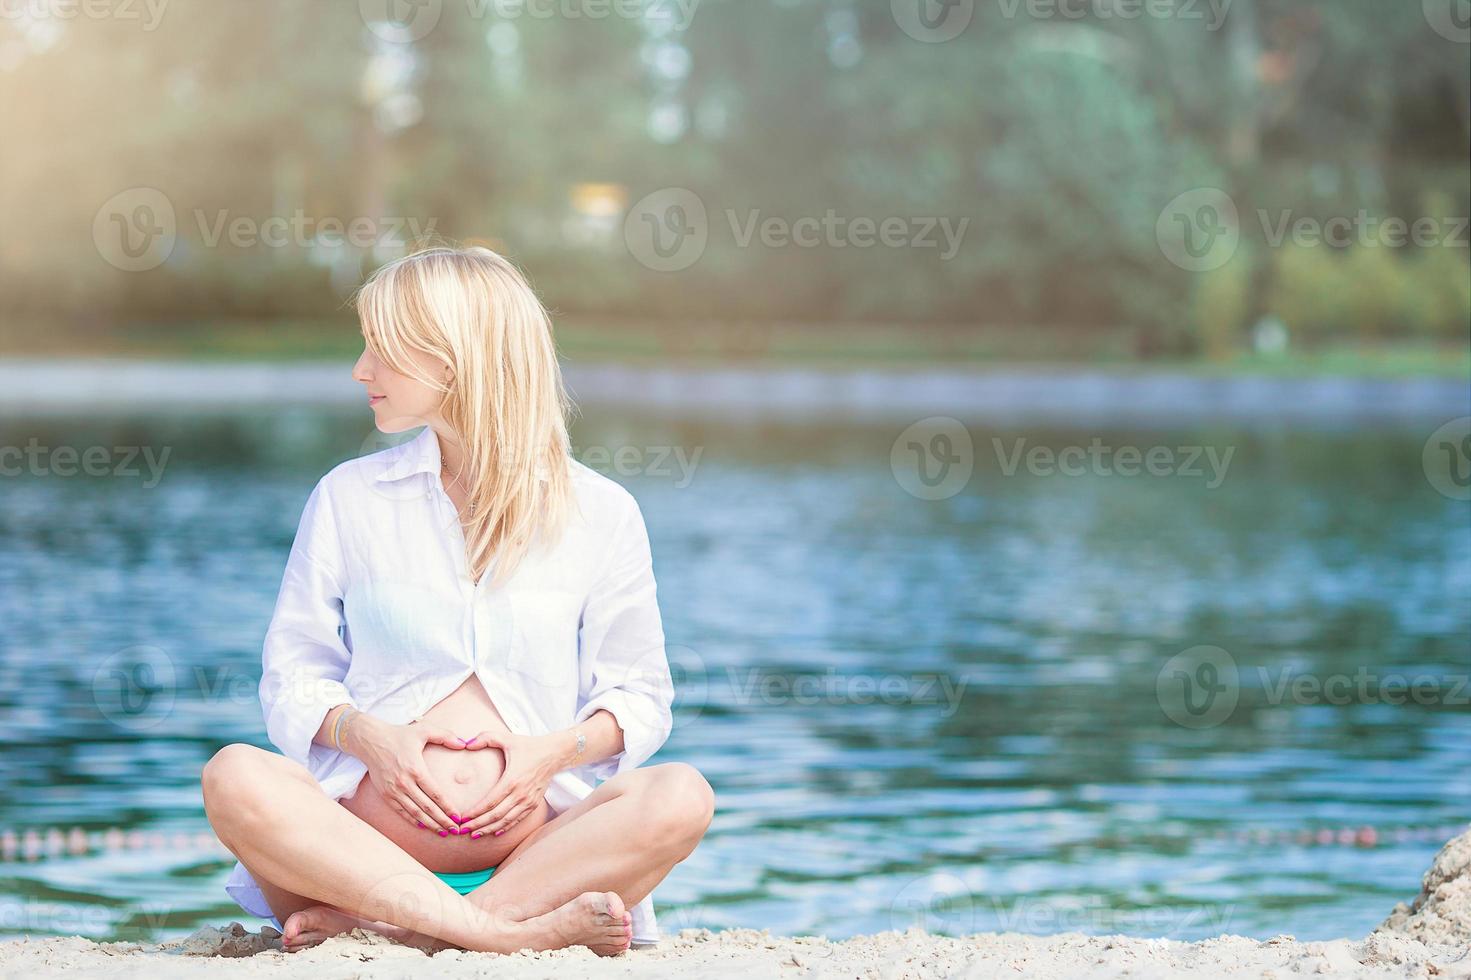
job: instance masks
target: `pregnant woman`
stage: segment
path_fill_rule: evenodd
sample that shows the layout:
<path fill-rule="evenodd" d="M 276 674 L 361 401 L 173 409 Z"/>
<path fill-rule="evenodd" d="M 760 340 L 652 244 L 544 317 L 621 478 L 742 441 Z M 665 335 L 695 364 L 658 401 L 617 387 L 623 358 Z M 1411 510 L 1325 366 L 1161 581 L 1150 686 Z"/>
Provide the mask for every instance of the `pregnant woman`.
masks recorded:
<path fill-rule="evenodd" d="M 267 733 L 282 755 L 237 742 L 219 750 L 201 773 L 204 805 L 217 836 L 239 860 L 225 888 L 242 907 L 280 927 L 286 950 L 300 949 L 358 927 L 431 952 L 448 948 L 504 952 L 583 945 L 604 956 L 658 940 L 651 890 L 698 845 L 714 814 L 714 794 L 698 771 L 682 762 L 642 767 L 671 733 L 673 696 L 646 528 L 638 505 L 626 489 L 570 458 L 564 391 L 547 313 L 514 265 L 485 248 L 440 248 L 414 253 L 380 268 L 355 299 L 366 347 L 355 368 L 382 433 L 424 429 L 407 443 L 340 464 L 319 481 L 305 505 L 264 645 L 260 691 Z"/>

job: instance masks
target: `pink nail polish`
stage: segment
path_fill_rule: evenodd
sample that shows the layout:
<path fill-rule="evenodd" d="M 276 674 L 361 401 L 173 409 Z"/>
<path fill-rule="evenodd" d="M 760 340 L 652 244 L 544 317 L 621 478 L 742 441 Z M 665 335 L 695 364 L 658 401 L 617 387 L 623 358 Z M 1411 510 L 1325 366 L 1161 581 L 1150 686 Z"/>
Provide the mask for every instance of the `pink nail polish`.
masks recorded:
<path fill-rule="evenodd" d="M 456 814 L 451 814 L 451 819 L 456 823 L 462 822 L 460 817 Z"/>
<path fill-rule="evenodd" d="M 503 829 L 495 832 L 494 831 L 494 836 L 499 836 L 505 832 L 505 830 Z"/>
<path fill-rule="evenodd" d="M 439 836 L 443 837 L 447 836 L 448 832 L 444 829 L 438 830 Z"/>
<path fill-rule="evenodd" d="M 472 839 L 477 839 L 482 836 L 482 832 L 476 831 L 471 833 Z"/>
<path fill-rule="evenodd" d="M 419 828 L 424 828 L 427 826 L 421 821 L 416 820 L 416 823 Z"/>

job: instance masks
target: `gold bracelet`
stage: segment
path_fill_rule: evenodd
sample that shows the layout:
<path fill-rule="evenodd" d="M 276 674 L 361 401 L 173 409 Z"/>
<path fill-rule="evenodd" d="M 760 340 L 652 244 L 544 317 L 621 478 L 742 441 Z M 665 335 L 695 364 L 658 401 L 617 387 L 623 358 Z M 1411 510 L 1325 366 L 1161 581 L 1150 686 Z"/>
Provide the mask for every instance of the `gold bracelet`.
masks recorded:
<path fill-rule="evenodd" d="M 346 719 L 341 732 L 341 737 L 345 737 L 352 721 L 359 712 L 353 708 L 349 708 L 342 713 Z M 338 747 L 340 751 L 347 752 L 341 742 L 341 738 L 339 738 Z"/>
<path fill-rule="evenodd" d="M 353 722 L 357 721 L 357 715 L 363 714 L 355 708 L 353 708 L 353 717 L 343 723 L 343 736 L 346 740 L 348 729 L 353 727 Z M 347 748 L 342 751 L 346 752 Z"/>

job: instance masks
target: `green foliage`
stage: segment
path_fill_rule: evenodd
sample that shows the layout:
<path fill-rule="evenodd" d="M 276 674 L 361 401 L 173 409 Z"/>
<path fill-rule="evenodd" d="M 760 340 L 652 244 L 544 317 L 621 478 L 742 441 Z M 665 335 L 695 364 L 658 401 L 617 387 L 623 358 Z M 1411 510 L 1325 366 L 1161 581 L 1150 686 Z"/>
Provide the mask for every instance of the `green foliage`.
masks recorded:
<path fill-rule="evenodd" d="M 1275 253 L 1274 286 L 1270 299 L 1271 309 L 1287 323 L 1294 337 L 1317 343 L 1344 337 L 1346 332 L 1364 341 L 1420 337 L 1463 342 L 1471 325 L 1471 269 L 1465 249 L 1441 246 L 1409 251 L 1387 247 L 1358 245 L 1340 251 L 1324 246 L 1288 245 Z"/>
<path fill-rule="evenodd" d="M 1245 333 L 1253 309 L 1251 291 L 1253 282 L 1254 260 L 1250 250 L 1242 246 L 1231 260 L 1218 268 L 1200 273 L 1197 277 L 1191 303 L 1190 322 L 1199 337 L 1202 352 L 1211 361 L 1225 361 L 1238 353 L 1245 344 Z"/>
<path fill-rule="evenodd" d="M 1220 273 L 1191 274 L 1165 260 L 1154 232 L 1162 208 L 1180 192 L 1208 185 L 1228 190 L 1248 223 L 1258 208 L 1326 216 L 1367 208 L 1387 213 L 1453 215 L 1471 212 L 1464 151 L 1471 125 L 1467 48 L 1430 30 L 1419 3 L 1375 0 L 1234 0 L 1218 29 L 1190 18 L 1030 17 L 1027 5 L 977 3 L 974 22 L 955 40 L 923 44 L 901 31 L 887 0 L 702 0 L 687 31 L 662 32 L 634 19 L 524 16 L 502 21 L 492 3 L 443 3 L 437 28 L 411 45 L 376 44 L 354 3 L 170 1 L 155 31 L 115 18 L 69 18 L 49 41 L 38 41 L 24 18 L 0 18 L 0 125 L 8 140 L 0 161 L 0 317 L 57 318 L 99 325 L 142 318 L 333 316 L 353 283 L 385 255 L 350 249 L 329 271 L 318 248 L 209 245 L 198 216 L 410 217 L 451 239 L 487 241 L 520 261 L 558 313 L 628 319 L 959 324 L 952 331 L 1051 327 L 1059 345 L 1080 330 L 1140 339 L 1150 353 L 1223 352 L 1270 305 L 1308 336 L 1448 335 L 1467 307 L 1464 251 L 1344 257 L 1292 247 L 1240 254 Z M 571 188 L 587 182 L 622 186 L 629 204 L 660 188 L 691 188 L 708 207 L 710 241 L 701 259 L 681 273 L 651 272 L 631 257 L 618 226 L 591 241 L 572 236 Z M 936 248 L 739 246 L 730 226 L 755 214 L 790 222 L 831 212 L 847 219 L 945 220 L 966 230 L 953 257 Z M 101 260 L 90 231 L 102 202 L 131 187 L 160 188 L 179 212 L 179 248 L 161 269 L 127 274 Z M 372 80 L 405 67 L 412 111 L 385 127 Z M 662 112 L 684 122 L 662 134 L 650 122 Z"/>

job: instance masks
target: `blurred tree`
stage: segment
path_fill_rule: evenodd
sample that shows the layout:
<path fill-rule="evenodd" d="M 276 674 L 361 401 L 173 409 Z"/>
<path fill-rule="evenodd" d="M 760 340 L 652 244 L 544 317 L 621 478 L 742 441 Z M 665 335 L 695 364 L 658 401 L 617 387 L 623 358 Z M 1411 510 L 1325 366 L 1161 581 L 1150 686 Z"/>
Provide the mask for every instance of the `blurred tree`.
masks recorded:
<path fill-rule="evenodd" d="M 170 2 L 156 26 L 120 17 L 0 18 L 0 208 L 0 325 L 69 320 L 90 331 L 130 319 L 187 321 L 339 315 L 344 294 L 397 246 L 326 249 L 313 237 L 276 247 L 230 242 L 231 221 L 258 226 L 272 218 L 398 219 L 401 238 L 431 228 L 452 239 L 484 240 L 522 260 L 553 307 L 563 312 L 676 321 L 867 321 L 896 324 L 1053 326 L 1059 338 L 1114 330 L 1141 337 L 1144 353 L 1216 349 L 1276 303 L 1327 295 L 1286 275 L 1329 281 L 1328 267 L 1262 242 L 1261 216 L 1466 215 L 1471 209 L 1466 153 L 1471 136 L 1471 49 L 1434 30 L 1421 4 L 1358 0 L 1233 0 L 1217 25 L 1203 4 L 1178 5 L 1177 16 L 1122 19 L 1103 3 L 1037 16 L 1024 4 L 977 4 L 973 22 L 954 40 L 925 44 L 903 31 L 888 0 L 703 0 L 686 30 L 661 3 L 646 17 L 541 16 L 488 2 L 442 3 L 435 28 L 412 40 L 369 28 L 356 4 Z M 651 272 L 632 258 L 619 221 L 591 220 L 572 204 L 591 185 L 625 206 L 660 188 L 688 187 L 707 206 L 709 245 L 682 273 Z M 1153 235 L 1162 208 L 1183 189 L 1219 185 L 1237 202 L 1251 244 L 1232 261 L 1246 265 L 1210 285 L 1165 260 Z M 161 268 L 129 274 L 105 262 L 91 233 L 105 202 L 134 187 L 163 190 L 177 214 L 177 244 Z M 832 217 L 901 221 L 907 245 L 858 247 L 843 238 L 811 248 L 740 240 L 754 222 Z M 1373 281 L 1400 295 L 1466 265 L 1464 253 L 1396 257 L 1373 267 Z M 1399 304 L 1374 333 L 1444 327 L 1461 292 L 1458 283 Z M 1237 290 L 1218 316 L 1201 304 Z M 1370 328 L 1336 313 L 1338 329 Z"/>

